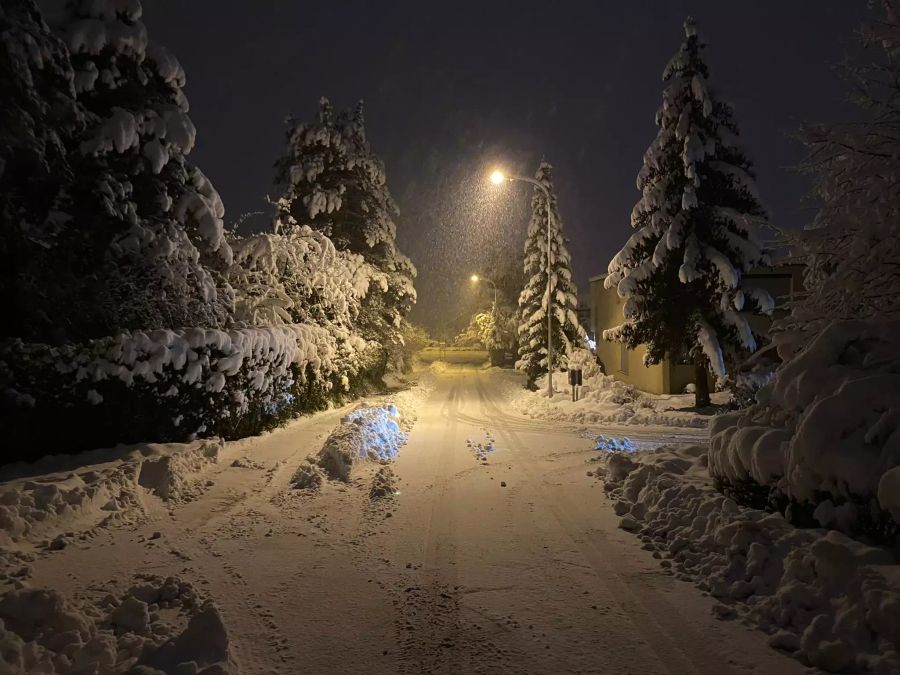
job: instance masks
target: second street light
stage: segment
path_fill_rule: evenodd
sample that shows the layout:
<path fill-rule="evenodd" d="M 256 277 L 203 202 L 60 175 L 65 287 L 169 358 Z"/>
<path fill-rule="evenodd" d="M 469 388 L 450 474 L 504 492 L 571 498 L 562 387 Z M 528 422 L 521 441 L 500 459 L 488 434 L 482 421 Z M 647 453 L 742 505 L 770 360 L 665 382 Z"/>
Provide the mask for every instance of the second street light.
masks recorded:
<path fill-rule="evenodd" d="M 540 189 L 546 198 L 547 216 L 547 293 L 546 297 L 547 331 L 548 398 L 553 398 L 553 382 L 552 378 L 553 370 L 552 316 L 552 302 L 553 298 L 552 291 L 551 251 L 552 221 L 551 196 L 549 191 L 544 184 L 530 177 L 515 175 L 507 175 L 498 169 L 490 174 L 490 181 L 496 185 L 515 181 L 529 183 Z"/>

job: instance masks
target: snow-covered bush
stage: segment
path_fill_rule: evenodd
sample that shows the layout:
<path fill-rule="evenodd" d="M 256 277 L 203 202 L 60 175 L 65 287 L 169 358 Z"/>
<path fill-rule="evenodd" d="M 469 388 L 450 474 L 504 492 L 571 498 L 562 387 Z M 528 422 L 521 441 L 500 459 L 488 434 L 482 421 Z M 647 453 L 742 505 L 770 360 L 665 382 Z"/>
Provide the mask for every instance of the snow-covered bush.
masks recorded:
<path fill-rule="evenodd" d="M 385 275 L 369 264 L 359 255 L 337 250 L 328 237 L 307 227 L 294 227 L 277 234 L 264 233 L 245 238 L 232 237 L 231 244 L 236 256 L 228 275 L 236 295 L 234 320 L 241 326 L 289 326 L 308 325 L 323 328 L 331 338 L 327 347 L 334 371 L 347 378 L 351 378 L 364 371 L 376 369 L 378 345 L 360 335 L 354 325 L 358 318 L 361 305 L 372 289 L 386 285 Z"/>
<path fill-rule="evenodd" d="M 841 321 L 831 323 L 777 371 L 773 382 L 759 391 L 757 404 L 745 411 L 721 416 L 711 425 L 710 471 L 724 489 L 744 496 L 744 501 L 761 500 L 777 507 L 792 503 L 795 518 L 812 516 L 818 524 L 854 533 L 866 532 L 877 537 L 895 537 L 900 523 L 900 493 L 893 482 L 900 466 L 900 446 L 897 434 L 900 422 L 900 319 Z M 893 514 L 894 524 L 889 522 L 888 514 Z"/>
<path fill-rule="evenodd" d="M 169 442 L 214 435 L 235 438 L 271 428 L 289 418 L 324 406 L 341 378 L 337 376 L 330 337 L 324 329 L 313 325 L 231 330 L 197 329 L 127 333 L 78 345 L 52 346 L 16 341 L 5 344 L 0 354 L 0 382 L 5 444 L 4 460 L 33 459 L 48 452 L 66 452 L 137 441 Z"/>
<path fill-rule="evenodd" d="M 685 40 L 664 71 L 663 103 L 656 115 L 658 135 L 646 152 L 636 186 L 643 192 L 630 217 L 634 233 L 609 264 L 605 288 L 615 288 L 624 300 L 624 324 L 605 331 L 602 338 L 623 342 L 630 348 L 646 345 L 646 364 L 657 363 L 667 357 L 691 357 L 697 368 L 696 406 L 710 405 L 706 374 L 709 369 L 720 381 L 728 377 L 726 366 L 735 354 L 756 351 L 756 340 L 747 318 L 748 314 L 771 314 L 774 302 L 765 290 L 745 287 L 741 275 L 769 258 L 754 233 L 767 219 L 758 199 L 751 164 L 737 144 L 738 131 L 731 106 L 718 100 L 709 82 L 709 72 L 701 54 L 703 45 L 690 18 L 685 23 Z"/>
<path fill-rule="evenodd" d="M 456 336 L 453 341 L 453 346 L 464 347 L 468 347 L 480 349 L 485 349 L 493 331 L 493 321 L 491 313 L 482 311 L 473 315 L 467 327 Z"/>
<path fill-rule="evenodd" d="M 599 361 L 596 355 L 587 348 L 573 346 L 569 351 L 567 355 L 567 361 L 569 369 L 581 369 L 584 381 L 590 380 L 602 374 L 602 369 Z"/>
<path fill-rule="evenodd" d="M 423 328 L 404 319 L 401 328 L 401 342 L 395 343 L 388 348 L 388 367 L 392 370 L 398 372 L 409 372 L 412 368 L 417 354 L 423 349 L 433 343 L 432 339 Z"/>
<path fill-rule="evenodd" d="M 536 186 L 532 198 L 532 214 L 525 243 L 524 276 L 527 281 L 518 299 L 518 360 L 515 367 L 527 375 L 529 386 L 533 386 L 537 376 L 565 365 L 565 356 L 571 346 L 582 344 L 584 332 L 577 318 L 577 295 L 571 271 L 571 259 L 562 232 L 562 225 L 552 180 L 552 166 L 543 161 L 535 175 L 535 180 L 542 184 L 548 193 Z M 548 313 L 551 317 L 554 361 L 548 365 Z M 548 227 L 552 228 L 549 239 L 550 254 L 548 262 Z M 551 217 L 548 224 L 548 211 Z"/>

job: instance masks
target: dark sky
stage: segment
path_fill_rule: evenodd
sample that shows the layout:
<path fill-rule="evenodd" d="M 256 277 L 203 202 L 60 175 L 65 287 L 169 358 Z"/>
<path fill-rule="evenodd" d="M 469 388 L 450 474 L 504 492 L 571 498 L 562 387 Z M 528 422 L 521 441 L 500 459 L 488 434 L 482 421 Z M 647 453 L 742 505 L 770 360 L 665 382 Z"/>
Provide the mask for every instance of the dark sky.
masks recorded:
<path fill-rule="evenodd" d="M 706 42 L 713 84 L 720 96 L 734 103 L 745 147 L 756 165 L 760 192 L 774 222 L 787 227 L 803 225 L 809 214 L 800 203 L 808 184 L 790 171 L 803 152 L 789 136 L 802 121 L 847 118 L 846 90 L 834 70 L 848 52 L 856 51 L 855 33 L 870 10 L 865 0 L 596 0 L 589 2 L 340 1 L 302 2 L 199 0 L 144 0 L 144 18 L 151 38 L 172 50 L 188 72 L 187 93 L 199 138 L 191 159 L 210 176 L 225 201 L 228 222 L 264 207 L 263 196 L 273 194 L 271 166 L 284 145 L 284 117 L 312 118 L 320 96 L 327 95 L 338 108 L 366 100 L 368 136 L 386 166 L 389 184 L 400 207 L 399 243 L 419 268 L 419 305 L 413 317 L 436 328 L 456 316 L 447 303 L 470 305 L 475 299 L 466 279 L 473 270 L 490 273 L 499 260 L 513 261 L 522 251 L 530 191 L 520 184 L 498 191 L 485 183 L 486 170 L 497 163 L 531 175 L 542 156 L 554 165 L 556 187 L 578 287 L 584 293 L 588 277 L 601 273 L 628 235 L 630 209 L 638 197 L 634 179 L 654 133 L 653 119 L 661 98 L 661 71 L 680 43 L 684 16 L 693 15 Z"/>

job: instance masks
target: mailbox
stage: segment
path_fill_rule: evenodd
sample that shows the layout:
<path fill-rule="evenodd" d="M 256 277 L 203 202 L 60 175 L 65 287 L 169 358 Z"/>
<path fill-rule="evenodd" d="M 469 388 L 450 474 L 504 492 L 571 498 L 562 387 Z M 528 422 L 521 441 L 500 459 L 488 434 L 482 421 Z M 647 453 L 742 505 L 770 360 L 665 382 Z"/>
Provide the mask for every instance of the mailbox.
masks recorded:
<path fill-rule="evenodd" d="M 582 369 L 578 368 L 575 372 L 576 376 L 576 380 L 575 384 L 578 386 L 582 386 L 583 379 L 582 376 Z"/>
<path fill-rule="evenodd" d="M 577 376 L 577 371 L 574 369 L 569 369 L 568 374 L 569 384 L 573 386 L 578 385 Z"/>

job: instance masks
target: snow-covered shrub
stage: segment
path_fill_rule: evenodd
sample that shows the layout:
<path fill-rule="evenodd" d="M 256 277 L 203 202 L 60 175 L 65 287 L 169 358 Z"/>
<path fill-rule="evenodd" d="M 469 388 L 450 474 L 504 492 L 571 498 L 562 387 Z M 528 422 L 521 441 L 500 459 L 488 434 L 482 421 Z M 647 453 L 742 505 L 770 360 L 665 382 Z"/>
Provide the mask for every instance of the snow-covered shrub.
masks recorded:
<path fill-rule="evenodd" d="M 630 224 L 635 231 L 609 264 L 605 288 L 615 288 L 624 301 L 624 323 L 603 333 L 603 339 L 623 342 L 630 348 L 647 345 L 646 362 L 653 365 L 668 357 L 691 357 L 696 367 L 696 406 L 710 405 L 706 376 L 707 369 L 722 381 L 728 376 L 726 367 L 736 354 L 756 351 L 757 342 L 747 318 L 751 314 L 771 314 L 774 302 L 765 290 L 745 287 L 741 276 L 753 267 L 769 260 L 755 232 L 768 221 L 755 189 L 752 164 L 738 145 L 738 129 L 731 106 L 718 99 L 709 81 L 709 70 L 702 57 L 703 44 L 691 19 L 686 20 L 683 45 L 664 70 L 663 103 L 656 115 L 658 134 L 646 152 L 636 185 L 643 195 L 633 209 Z"/>
<path fill-rule="evenodd" d="M 395 343 L 388 348 L 388 367 L 394 372 L 408 372 L 412 369 L 417 353 L 434 342 L 423 328 L 403 319 L 400 336 L 402 339 L 400 343 Z"/>
<path fill-rule="evenodd" d="M 324 406 L 335 387 L 333 353 L 329 350 L 330 338 L 324 329 L 314 326 L 292 326 L 225 331 L 197 329 L 127 333 L 78 345 L 58 347 L 17 341 L 7 342 L 0 351 L 0 378 L 3 426 L 6 438 L 4 461 L 37 457 L 47 452 L 67 452 L 136 441 L 166 442 L 215 435 L 233 439 L 273 427 L 289 418 Z"/>
<path fill-rule="evenodd" d="M 328 357 L 331 372 L 346 380 L 342 386 L 348 392 L 352 378 L 380 374 L 384 358 L 377 343 L 361 336 L 356 327 L 361 305 L 372 289 L 386 285 L 385 275 L 356 254 L 336 250 L 328 237 L 307 227 L 294 226 L 281 233 L 274 234 L 264 233 L 245 238 L 233 237 L 231 242 L 236 258 L 227 276 L 236 293 L 234 320 L 242 326 L 318 326 L 330 339 L 319 346 Z"/>
<path fill-rule="evenodd" d="M 757 404 L 742 412 L 721 416 L 711 425 L 710 472 L 728 490 L 747 482 L 763 487 L 775 503 L 780 499 L 794 503 L 796 514 L 810 513 L 819 524 L 854 533 L 869 531 L 875 536 L 896 536 L 899 519 L 892 526 L 887 520 L 889 514 L 900 514 L 900 492 L 892 489 L 892 473 L 900 464 L 900 449 L 897 432 L 900 422 L 900 319 L 834 321 L 779 369 L 772 383 L 759 391 Z"/>
<path fill-rule="evenodd" d="M 570 369 L 578 369 L 582 370 L 583 380 L 587 381 L 603 374 L 601 366 L 599 361 L 595 354 L 586 348 L 573 346 L 569 351 L 567 355 L 567 364 Z"/>
<path fill-rule="evenodd" d="M 480 349 L 486 349 L 487 343 L 490 341 L 493 330 L 493 320 L 491 313 L 482 311 L 473 315 L 467 327 L 456 336 L 453 341 L 453 345 L 459 347 L 466 347 Z"/>

